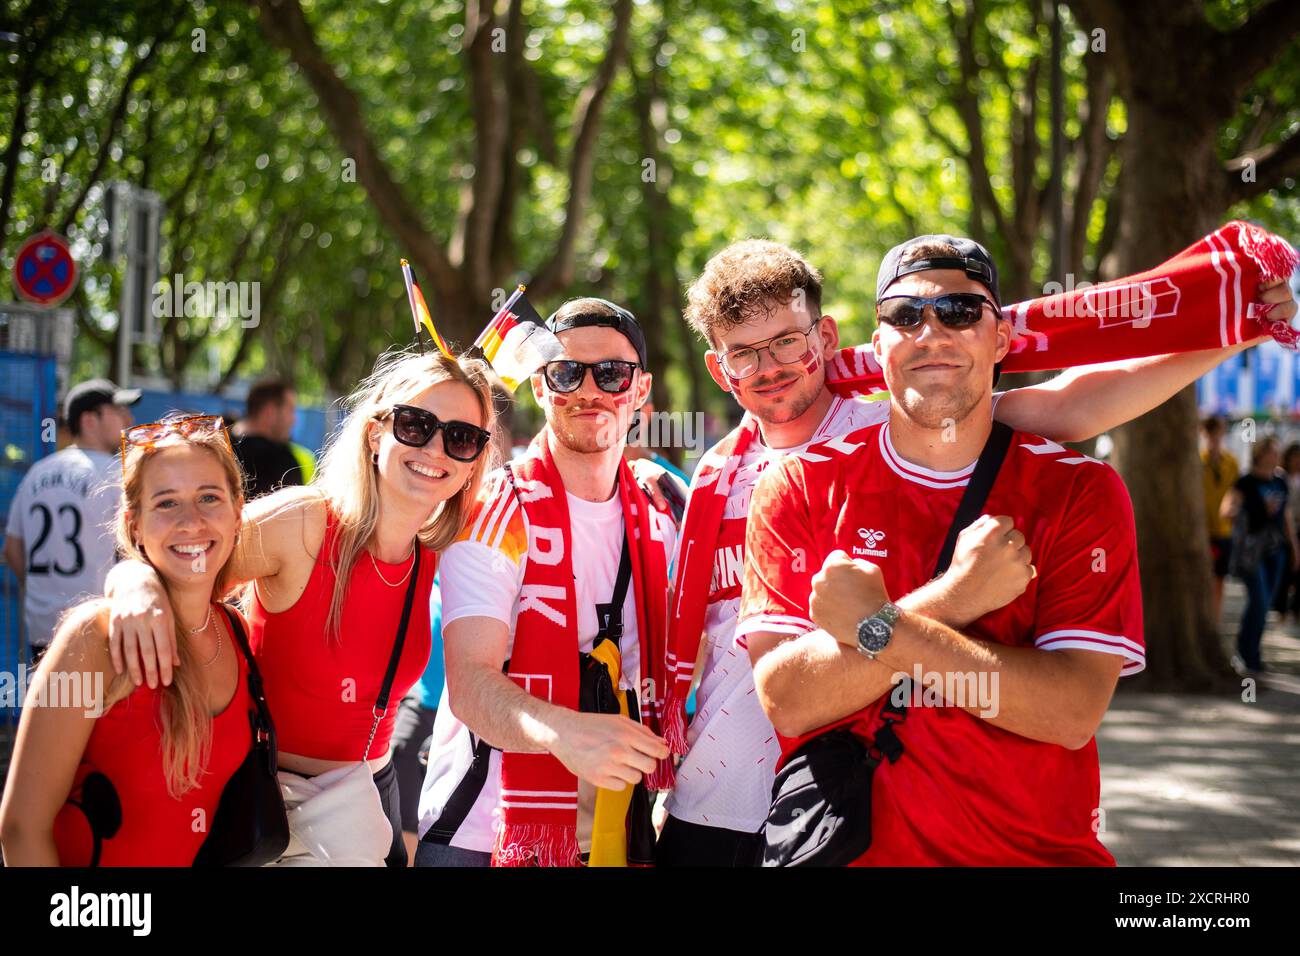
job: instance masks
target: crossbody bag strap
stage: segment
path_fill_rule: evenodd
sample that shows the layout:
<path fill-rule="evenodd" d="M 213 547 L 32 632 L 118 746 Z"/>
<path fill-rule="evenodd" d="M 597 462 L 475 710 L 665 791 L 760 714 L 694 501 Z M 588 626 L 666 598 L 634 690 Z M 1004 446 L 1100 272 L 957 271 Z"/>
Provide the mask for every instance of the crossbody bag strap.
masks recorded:
<path fill-rule="evenodd" d="M 452 792 L 438 817 L 422 838 L 421 842 L 445 845 L 449 845 L 473 807 L 486 784 L 493 747 L 483 738 L 474 736 L 471 730 L 471 737 L 473 741 L 471 765 Z M 502 667 L 502 674 L 508 673 L 510 662 L 507 658 Z"/>
<path fill-rule="evenodd" d="M 979 517 L 1009 449 L 1013 431 L 1007 424 L 995 420 L 960 501 L 936 563 L 934 577 L 941 576 L 950 566 L 959 534 Z M 882 722 L 871 745 L 872 753 L 878 752 L 893 764 L 903 752 L 903 745 L 895 730 L 895 725 L 905 721 L 907 702 L 911 691 L 910 680 L 906 677 L 890 690 L 881 711 Z"/>
<path fill-rule="evenodd" d="M 365 751 L 361 759 L 365 761 L 369 759 L 369 754 L 380 722 L 387 711 L 392 687 L 403 648 L 418 584 L 421 546 L 417 539 L 413 549 L 413 563 L 401 617 L 381 688 L 373 710 L 373 719 Z"/>
<path fill-rule="evenodd" d="M 608 604 L 596 605 L 598 630 L 595 644 L 603 638 L 610 638 L 620 650 L 624 631 L 623 610 L 631 578 L 631 561 L 629 537 L 625 529 L 621 555 L 612 596 Z"/>
<path fill-rule="evenodd" d="M 254 708 L 254 745 L 265 740 L 269 745 L 270 770 L 273 775 L 277 770 L 276 734 L 270 710 L 265 698 L 262 676 L 253 654 L 240 614 L 231 606 L 223 603 L 221 606 L 229 625 L 230 630 L 240 651 L 246 660 L 248 670 L 247 681 Z"/>

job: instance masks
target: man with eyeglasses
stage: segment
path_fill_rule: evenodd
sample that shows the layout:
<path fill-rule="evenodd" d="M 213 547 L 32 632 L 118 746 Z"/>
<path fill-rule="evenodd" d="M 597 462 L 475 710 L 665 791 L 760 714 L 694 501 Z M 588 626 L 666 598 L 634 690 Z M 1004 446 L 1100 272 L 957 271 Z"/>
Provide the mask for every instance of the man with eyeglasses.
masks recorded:
<path fill-rule="evenodd" d="M 767 240 L 746 240 L 715 254 L 688 292 L 687 320 L 710 347 L 705 359 L 712 378 L 748 412 L 741 426 L 703 457 L 692 485 L 675 575 L 674 625 L 700 633 L 696 716 L 689 727 L 689 750 L 678 769 L 659 846 L 658 865 L 755 866 L 781 751 L 778 736 L 758 700 L 749 652 L 755 644 L 737 629 L 749 520 L 761 518 L 762 507 L 750 508 L 755 486 L 764 471 L 824 440 L 888 420 L 890 402 L 846 400 L 833 395 L 826 385 L 826 367 L 840 344 L 835 319 L 821 312 L 822 276 L 792 249 Z M 1215 352 L 1197 352 L 1072 369 L 1044 384 L 990 395 L 991 414 L 1014 428 L 1059 441 L 1081 441 L 1151 409 L 1242 346 Z M 1029 573 L 1030 554 L 1022 553 L 1009 519 L 987 519 L 961 534 L 950 571 L 907 596 L 895 595 L 898 604 L 957 627 L 1015 598 Z M 991 297 L 992 262 L 974 243 L 960 242 L 957 255 L 985 273 L 942 292 L 957 295 L 928 303 L 898 297 L 918 290 L 895 284 L 882 291 L 882 313 L 903 322 L 935 308 L 951 325 L 993 313 L 981 300 Z M 953 249 L 952 237 L 922 236 L 892 250 L 886 261 L 915 263 L 929 251 L 941 259 Z M 804 636 L 793 650 L 813 667 L 849 654 L 833 638 Z M 859 545 L 894 554 L 911 546 L 895 529 L 862 527 L 875 544 L 860 539 Z M 781 637 L 793 637 L 809 630 L 807 603 L 778 628 Z M 929 401 L 961 405 L 960 399 L 946 398 L 951 372 L 927 370 L 937 386 Z M 809 681 L 800 698 L 813 705 L 825 695 Z M 1284 319 L 1295 313 L 1295 302 L 1283 295 L 1275 307 Z M 800 568 L 808 556 L 785 554 L 789 568 Z M 709 501 L 722 497 L 715 515 L 708 517 Z M 818 514 L 815 519 L 831 524 L 836 515 Z M 704 568 L 692 563 L 694 553 L 703 554 Z"/>
<path fill-rule="evenodd" d="M 545 413 L 546 425 L 527 453 L 489 479 L 460 539 L 445 551 L 440 565 L 447 688 L 436 719 L 420 806 L 418 866 L 457 866 L 635 862 L 638 850 L 648 859 L 654 850 L 647 801 L 634 824 L 624 801 L 669 753 L 663 740 L 638 718 L 638 710 L 653 711 L 654 691 L 638 693 L 663 654 L 667 607 L 667 565 L 676 540 L 672 518 L 650 504 L 622 459 L 628 429 L 651 389 L 643 332 L 631 312 L 603 299 L 585 298 L 567 302 L 546 322 L 566 351 L 532 377 L 533 394 Z M 600 666 L 610 676 L 602 700 L 615 700 L 616 710 L 589 707 L 587 676 L 600 686 Z M 580 699 L 565 696 L 565 681 L 580 673 Z"/>

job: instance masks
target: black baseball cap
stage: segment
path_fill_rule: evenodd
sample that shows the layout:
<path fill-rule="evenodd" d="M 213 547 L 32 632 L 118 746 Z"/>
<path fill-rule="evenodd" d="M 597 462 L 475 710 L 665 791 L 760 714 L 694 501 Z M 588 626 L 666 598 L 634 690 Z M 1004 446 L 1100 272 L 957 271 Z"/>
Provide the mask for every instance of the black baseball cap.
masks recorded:
<path fill-rule="evenodd" d="M 554 333 L 585 327 L 608 327 L 616 330 L 629 340 L 637 353 L 642 370 L 648 370 L 647 348 L 644 333 L 638 321 L 630 311 L 606 299 L 588 297 L 577 301 L 583 304 L 592 306 L 591 310 L 576 309 L 561 318 L 557 318 L 569 303 L 553 313 L 546 321 L 546 327 Z"/>
<path fill-rule="evenodd" d="M 108 379 L 92 379 L 73 386 L 66 395 L 64 401 L 64 421 L 73 429 L 83 413 L 94 411 L 106 404 L 129 406 L 136 404 L 141 398 L 142 392 L 138 389 L 121 389 Z"/>
<path fill-rule="evenodd" d="M 971 239 L 943 234 L 929 234 L 911 238 L 889 250 L 882 261 L 878 273 L 876 295 L 877 302 L 884 297 L 890 285 L 904 276 L 934 269 L 954 269 L 964 271 L 967 276 L 985 286 L 1000 313 L 1002 307 L 996 266 L 985 246 Z M 920 258 L 904 264 L 902 260 L 904 253 L 913 246 L 942 242 L 958 250 L 958 256 L 934 256 Z M 993 370 L 993 385 L 999 382 L 1002 362 L 997 362 Z"/>
<path fill-rule="evenodd" d="M 933 269 L 957 269 L 965 272 L 968 277 L 983 284 L 990 293 L 995 304 L 1001 308 L 997 268 L 986 248 L 974 240 L 943 234 L 930 234 L 914 237 L 895 246 L 885 255 L 878 272 L 876 295 L 877 300 L 883 298 L 889 286 L 903 276 Z M 910 249 L 920 244 L 945 243 L 958 250 L 959 256 L 924 257 L 904 264 L 901 258 Z"/>

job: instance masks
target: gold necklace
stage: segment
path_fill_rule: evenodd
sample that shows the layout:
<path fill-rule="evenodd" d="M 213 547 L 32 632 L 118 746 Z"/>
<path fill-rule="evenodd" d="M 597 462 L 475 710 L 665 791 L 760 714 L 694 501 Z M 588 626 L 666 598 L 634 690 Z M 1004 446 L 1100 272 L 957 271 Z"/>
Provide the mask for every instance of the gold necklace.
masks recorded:
<path fill-rule="evenodd" d="M 386 579 L 381 572 L 372 552 L 367 551 L 370 558 L 376 574 L 384 584 L 390 587 L 397 587 L 403 584 L 409 576 L 414 565 L 414 561 L 415 547 L 419 545 L 413 545 L 410 556 L 411 562 L 402 578 L 396 582 L 391 582 Z"/>
<path fill-rule="evenodd" d="M 220 655 L 223 645 L 223 635 L 220 628 L 217 628 L 217 632 L 218 638 L 215 652 L 209 660 L 203 663 L 202 667 L 209 667 L 217 660 Z M 209 607 L 209 615 L 208 620 L 203 629 L 205 630 L 207 626 L 211 623 L 211 604 Z"/>

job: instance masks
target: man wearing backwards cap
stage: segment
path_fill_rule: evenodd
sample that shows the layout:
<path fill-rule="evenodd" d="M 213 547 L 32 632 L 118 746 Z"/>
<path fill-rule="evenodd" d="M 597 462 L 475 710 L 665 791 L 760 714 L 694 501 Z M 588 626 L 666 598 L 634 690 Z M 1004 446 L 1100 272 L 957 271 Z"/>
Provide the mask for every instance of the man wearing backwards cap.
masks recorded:
<path fill-rule="evenodd" d="M 63 415 L 74 442 L 70 446 L 33 464 L 18 485 L 9 512 L 4 550 L 6 561 L 24 587 L 25 622 L 33 661 L 48 646 L 61 612 L 86 597 L 102 593 L 105 577 L 114 560 L 113 521 L 118 504 L 120 481 L 119 447 L 121 431 L 133 423 L 129 407 L 140 400 L 140 390 L 119 389 L 109 380 L 97 379 L 75 385 L 65 396 Z"/>
<path fill-rule="evenodd" d="M 600 823 L 597 789 L 627 793 L 669 753 L 663 739 L 632 715 L 578 711 L 578 657 L 603 644 L 617 655 L 614 686 L 629 692 L 633 707 L 644 679 L 654 674 L 666 630 L 667 565 L 676 537 L 671 517 L 650 506 L 621 458 L 632 417 L 651 392 L 644 334 L 631 312 L 603 299 L 585 298 L 567 302 L 547 322 L 566 352 L 531 377 L 534 396 L 545 413 L 546 425 L 525 454 L 493 475 L 466 521 L 462 537 L 445 551 L 440 566 L 446 670 L 445 704 L 439 707 L 420 805 L 418 866 L 469 866 L 504 864 L 572 865 L 590 854 L 592 863 L 612 861 L 592 834 Z M 625 809 L 612 815 L 615 843 L 624 833 Z M 620 576 L 620 564 L 635 557 L 640 574 Z M 613 852 L 623 862 L 631 860 L 633 846 Z M 622 576 L 624 597 L 616 601 Z"/>
<path fill-rule="evenodd" d="M 689 290 L 686 319 L 709 347 L 706 358 L 712 378 L 748 413 L 744 422 L 703 457 L 694 477 L 675 572 L 673 617 L 680 675 L 689 680 L 696 655 L 681 650 L 698 642 L 699 685 L 696 710 L 660 840 L 660 865 L 753 866 L 770 807 L 775 767 L 782 753 L 772 725 L 758 701 L 744 638 L 736 636 L 751 497 L 762 472 L 817 443 L 888 419 L 890 403 L 844 400 L 827 388 L 828 362 L 834 359 L 839 343 L 835 319 L 821 311 L 822 276 L 796 252 L 775 242 L 753 239 L 734 243 L 713 256 Z M 1248 343 L 1233 347 L 1072 368 L 1049 382 L 996 394 L 994 416 L 1014 428 L 1062 441 L 1084 440 L 1153 408 Z M 897 602 L 952 625 L 962 625 L 1020 594 L 1014 565 L 1028 566 L 1029 557 L 997 545 L 1010 531 L 990 521 L 962 535 L 950 571 Z M 824 667 L 830 673 L 858 654 L 820 631 L 792 639 L 782 650 L 811 672 Z M 853 700 L 810 692 L 782 702 L 789 720 L 814 728 L 862 706 Z M 1284 321 L 1295 315 L 1296 304 L 1284 283 L 1260 293 Z M 898 538 L 875 545 L 877 550 L 908 546 Z M 977 262 L 968 264 L 980 279 L 994 280 Z M 896 277 L 887 261 L 883 278 L 886 284 Z M 997 299 L 997 289 L 977 285 L 985 295 Z M 902 246 L 890 256 L 896 270 Z M 807 621 L 806 602 L 797 617 Z"/>
<path fill-rule="evenodd" d="M 1098 761 L 1094 735 L 1121 674 L 1135 674 L 1144 667 L 1142 611 L 1132 510 L 1126 490 L 1112 468 L 1035 435 L 1008 429 L 1007 453 L 979 515 L 962 536 L 994 531 L 984 547 L 1020 555 L 1010 601 L 948 626 L 892 603 L 930 580 L 964 491 L 993 430 L 993 380 L 1011 342 L 1011 326 L 1000 314 L 996 268 L 984 248 L 969 240 L 925 235 L 891 250 L 880 267 L 874 348 L 890 391 L 889 418 L 787 459 L 762 477 L 754 494 L 738 634 L 747 637 L 759 698 L 780 736 L 783 762 L 830 725 L 843 726 L 867 746 L 884 741 L 882 710 L 893 675 L 901 673 L 916 682 L 901 722 L 891 725 L 902 752 L 890 746 L 871 783 L 870 847 L 848 843 L 855 865 L 1111 865 L 1114 860 L 1097 839 Z M 835 641 L 843 651 L 814 675 L 797 644 Z M 790 562 L 791 549 L 803 549 L 803 563 Z"/>

